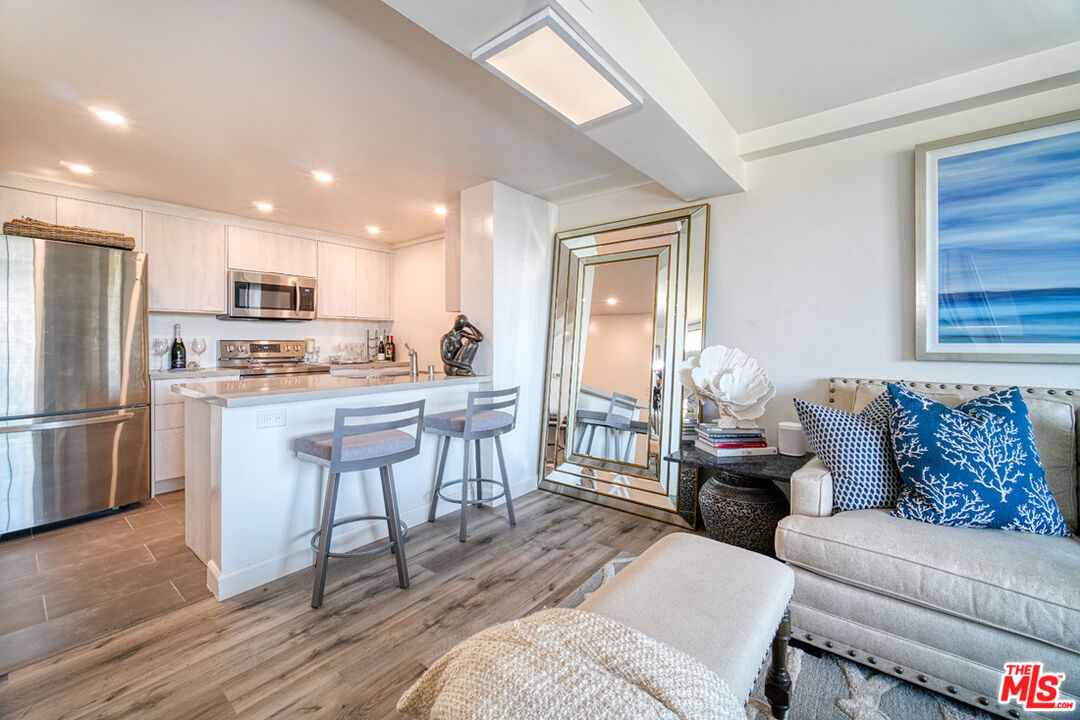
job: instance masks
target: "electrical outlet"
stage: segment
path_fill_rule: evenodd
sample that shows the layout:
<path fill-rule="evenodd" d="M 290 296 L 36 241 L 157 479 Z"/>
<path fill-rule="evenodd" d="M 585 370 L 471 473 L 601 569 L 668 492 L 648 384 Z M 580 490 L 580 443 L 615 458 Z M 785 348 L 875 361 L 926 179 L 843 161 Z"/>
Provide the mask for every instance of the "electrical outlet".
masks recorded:
<path fill-rule="evenodd" d="M 263 428 L 280 427 L 286 425 L 286 411 L 283 407 L 279 409 L 274 409 L 262 410 L 257 413 L 257 428 Z"/>

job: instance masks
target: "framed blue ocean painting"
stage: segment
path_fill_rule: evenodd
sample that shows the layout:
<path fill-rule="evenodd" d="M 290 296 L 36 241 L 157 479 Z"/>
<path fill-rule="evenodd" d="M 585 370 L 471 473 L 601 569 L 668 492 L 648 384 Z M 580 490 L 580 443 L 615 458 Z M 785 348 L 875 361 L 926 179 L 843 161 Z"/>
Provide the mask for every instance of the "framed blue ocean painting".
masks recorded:
<path fill-rule="evenodd" d="M 1043 362 L 1080 362 L 1080 111 L 916 146 L 916 359 L 932 360 Z"/>

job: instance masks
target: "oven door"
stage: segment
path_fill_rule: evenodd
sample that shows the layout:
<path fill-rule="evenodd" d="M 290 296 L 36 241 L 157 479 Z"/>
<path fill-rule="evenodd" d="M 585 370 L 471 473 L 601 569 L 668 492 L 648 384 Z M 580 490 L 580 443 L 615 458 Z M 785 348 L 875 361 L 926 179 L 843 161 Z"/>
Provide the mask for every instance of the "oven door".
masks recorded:
<path fill-rule="evenodd" d="M 316 298 L 316 279 L 310 278 L 231 270 L 228 278 L 229 298 L 229 318 L 246 318 L 292 320 L 311 320 L 315 318 Z"/>

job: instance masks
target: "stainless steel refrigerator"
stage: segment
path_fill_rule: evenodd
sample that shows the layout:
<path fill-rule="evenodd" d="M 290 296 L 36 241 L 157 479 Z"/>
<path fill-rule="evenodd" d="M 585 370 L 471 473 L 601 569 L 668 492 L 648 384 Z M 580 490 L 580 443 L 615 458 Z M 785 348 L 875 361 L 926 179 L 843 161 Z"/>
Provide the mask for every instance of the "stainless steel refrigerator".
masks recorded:
<path fill-rule="evenodd" d="M 148 498 L 150 494 L 149 447 L 150 418 L 147 325 L 146 254 L 87 245 L 0 235 L 0 534 L 72 518 Z"/>

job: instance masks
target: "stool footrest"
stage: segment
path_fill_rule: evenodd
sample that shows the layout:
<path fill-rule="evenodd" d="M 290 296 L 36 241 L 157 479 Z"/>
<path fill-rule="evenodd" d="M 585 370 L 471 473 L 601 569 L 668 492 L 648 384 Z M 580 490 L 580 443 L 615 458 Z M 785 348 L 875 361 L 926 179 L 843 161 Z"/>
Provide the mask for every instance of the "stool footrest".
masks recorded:
<path fill-rule="evenodd" d="M 375 547 L 369 549 L 346 552 L 329 552 L 327 557 L 336 558 L 357 558 L 375 554 L 393 548 L 396 544 L 392 540 Z M 357 515 L 339 519 L 332 523 L 331 527 L 336 528 L 343 525 L 364 521 L 381 521 L 386 522 L 389 518 L 384 515 Z M 310 543 L 311 549 L 318 554 L 318 542 L 322 532 L 321 528 L 313 534 Z M 405 540 L 409 527 L 403 522 L 399 522 L 401 529 L 401 540 Z"/>
<path fill-rule="evenodd" d="M 497 480 L 485 478 L 468 478 L 467 482 L 479 482 L 488 484 L 501 489 L 499 494 L 475 500 L 469 499 L 464 502 L 468 505 L 485 505 L 489 504 L 493 501 L 500 499 L 506 496 L 506 488 L 501 480 Z M 459 497 L 456 498 L 445 496 L 441 490 L 437 493 L 439 498 L 445 501 L 461 505 L 463 500 Z M 460 484 L 463 480 L 458 479 L 443 482 L 441 487 L 445 488 L 449 486 Z"/>

